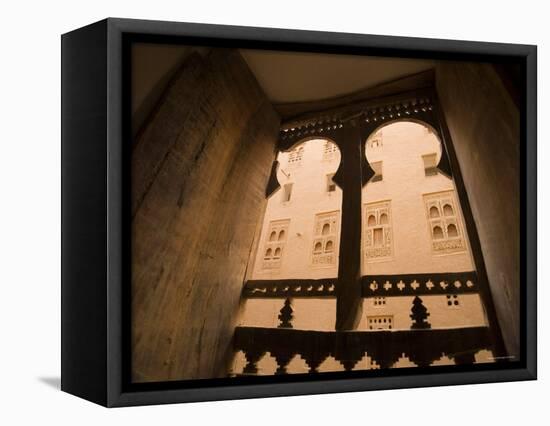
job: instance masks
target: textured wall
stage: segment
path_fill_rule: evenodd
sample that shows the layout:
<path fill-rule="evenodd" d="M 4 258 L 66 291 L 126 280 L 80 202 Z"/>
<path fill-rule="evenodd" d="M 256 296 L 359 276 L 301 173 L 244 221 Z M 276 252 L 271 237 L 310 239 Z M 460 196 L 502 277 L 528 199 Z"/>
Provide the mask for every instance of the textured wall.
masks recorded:
<path fill-rule="evenodd" d="M 338 276 L 338 241 L 340 237 L 342 192 L 338 186 L 334 192 L 327 192 L 327 175 L 335 173 L 340 163 L 340 154 L 337 150 L 330 159 L 323 159 L 325 139 L 314 139 L 296 146 L 304 148 L 302 160 L 294 164 L 288 162 L 289 152 L 279 152 L 278 159 L 280 165 L 277 175 L 281 187 L 272 194 L 267 203 L 252 279 L 321 278 L 333 278 Z M 315 224 L 316 214 L 338 211 L 338 234 L 334 246 L 335 259 L 333 264 L 318 266 L 312 264 L 312 253 L 315 236 Z M 290 219 L 286 241 L 282 255 L 282 262 L 280 268 L 272 269 L 264 269 L 262 265 L 267 242 L 270 222 L 284 219 Z M 292 191 L 290 200 L 285 202 L 283 186 L 292 183 Z"/>
<path fill-rule="evenodd" d="M 154 381 L 225 376 L 244 276 L 256 225 L 265 207 L 264 192 L 274 155 L 274 146 L 279 126 L 279 120 L 240 55 L 232 50 L 214 49 L 205 57 L 193 54 L 184 62 L 141 134 L 134 149 L 132 164 L 132 367 L 134 381 Z"/>
<path fill-rule="evenodd" d="M 362 275 L 471 271 L 475 269 L 472 262 L 467 235 L 464 225 L 460 206 L 456 205 L 457 222 L 459 233 L 463 238 L 465 249 L 450 253 L 432 250 L 432 230 L 428 220 L 424 196 L 428 194 L 438 194 L 452 192 L 454 199 L 458 202 L 453 181 L 440 173 L 432 176 L 425 176 L 423 155 L 437 154 L 438 162 L 441 155 L 441 145 L 437 136 L 422 125 L 406 121 L 398 121 L 380 128 L 381 147 L 366 146 L 366 154 L 370 163 L 382 161 L 383 180 L 376 182 L 369 182 L 362 189 L 363 204 L 390 201 L 390 224 L 392 228 L 392 255 L 388 257 L 375 257 L 367 258 L 363 255 Z M 367 222 L 366 208 L 363 214 L 363 222 Z"/>
<path fill-rule="evenodd" d="M 452 139 L 477 227 L 491 290 L 506 347 L 510 355 L 519 355 L 519 303 L 520 283 L 519 279 L 520 245 L 519 225 L 520 221 L 519 166 L 520 129 L 519 114 L 517 108 L 491 65 L 463 63 L 441 62 L 436 69 L 437 89 Z"/>

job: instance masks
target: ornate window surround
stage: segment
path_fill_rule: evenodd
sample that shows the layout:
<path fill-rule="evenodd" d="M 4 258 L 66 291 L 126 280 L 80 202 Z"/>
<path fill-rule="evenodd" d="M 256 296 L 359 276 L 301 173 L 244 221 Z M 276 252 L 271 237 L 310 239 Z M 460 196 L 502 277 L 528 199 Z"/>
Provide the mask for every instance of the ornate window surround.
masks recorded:
<path fill-rule="evenodd" d="M 460 212 L 460 206 L 457 202 L 456 195 L 454 190 L 447 190 L 433 193 L 423 194 L 423 198 L 424 202 L 428 227 L 429 239 L 431 243 L 431 250 L 434 255 L 450 255 L 468 252 L 467 241 L 464 231 L 464 226 Z M 448 232 L 449 226 L 454 226 L 457 233 L 457 236 L 449 236 Z M 434 230 L 438 226 L 442 233 L 442 238 L 434 238 Z M 445 209 L 448 205 L 451 209 Z M 431 212 L 437 211 L 437 215 Z M 450 214 L 444 211 L 450 211 Z"/>
<path fill-rule="evenodd" d="M 362 252 L 364 261 L 369 263 L 376 262 L 383 262 L 393 260 L 393 232 L 391 206 L 391 200 L 382 200 L 363 204 L 363 248 Z M 375 246 L 374 236 L 375 229 L 382 229 L 382 246 Z M 369 218 L 374 216 L 375 220 L 375 225 L 369 225 Z M 381 224 L 381 220 L 384 213 L 386 216 L 386 222 Z"/>
<path fill-rule="evenodd" d="M 340 233 L 340 210 L 318 213 L 315 215 L 311 251 L 311 266 L 314 268 L 334 268 L 338 266 L 337 262 L 338 256 Z M 327 244 L 332 243 L 330 248 L 327 252 Z M 315 249 L 320 243 L 321 251 Z M 323 233 L 328 224 L 328 233 Z"/>
<path fill-rule="evenodd" d="M 288 239 L 288 230 L 290 223 L 290 219 L 282 219 L 278 220 L 274 220 L 270 222 L 264 240 L 263 249 L 261 253 L 261 271 L 276 271 L 280 270 L 284 256 L 286 243 Z"/>

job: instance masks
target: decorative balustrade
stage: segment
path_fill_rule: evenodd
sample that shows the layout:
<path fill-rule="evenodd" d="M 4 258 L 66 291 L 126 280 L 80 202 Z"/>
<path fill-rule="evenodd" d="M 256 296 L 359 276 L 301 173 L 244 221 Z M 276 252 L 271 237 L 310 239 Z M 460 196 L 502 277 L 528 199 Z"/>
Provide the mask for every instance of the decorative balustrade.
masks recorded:
<path fill-rule="evenodd" d="M 457 364 L 465 364 L 474 363 L 476 352 L 492 349 L 492 341 L 489 327 L 480 327 L 445 329 L 427 329 L 396 331 L 380 331 L 372 332 L 364 331 L 332 332 L 299 330 L 283 328 L 236 327 L 234 339 L 234 350 L 243 352 L 246 358 L 243 374 L 258 374 L 257 363 L 267 352 L 275 359 L 278 367 L 275 374 L 286 374 L 288 364 L 295 355 L 299 355 L 306 362 L 310 373 L 318 373 L 318 368 L 327 357 L 331 356 L 341 363 L 344 370 L 351 371 L 366 354 L 382 368 L 392 368 L 404 354 L 415 364 L 420 367 L 427 367 L 445 355 Z"/>
<path fill-rule="evenodd" d="M 431 273 L 396 275 L 372 275 L 361 277 L 362 293 L 362 297 L 398 296 L 415 295 L 436 295 L 457 294 L 478 293 L 477 275 L 475 271 L 468 272 L 448 273 Z"/>

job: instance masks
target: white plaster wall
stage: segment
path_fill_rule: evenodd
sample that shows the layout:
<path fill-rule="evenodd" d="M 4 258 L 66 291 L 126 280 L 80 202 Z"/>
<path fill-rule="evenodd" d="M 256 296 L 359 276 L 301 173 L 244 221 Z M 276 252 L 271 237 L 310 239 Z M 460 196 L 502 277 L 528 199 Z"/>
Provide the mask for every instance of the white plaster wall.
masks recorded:
<path fill-rule="evenodd" d="M 333 278 L 338 276 L 338 244 L 334 247 L 335 261 L 333 265 L 329 267 L 312 266 L 311 258 L 313 246 L 314 224 L 315 216 L 321 213 L 341 210 L 342 194 L 341 189 L 337 187 L 335 191 L 330 193 L 326 191 L 327 174 L 335 173 L 340 162 L 340 154 L 338 150 L 330 161 L 323 160 L 323 155 L 325 140 L 318 139 L 307 141 L 300 145 L 304 147 L 303 159 L 300 164 L 290 165 L 288 161 L 289 154 L 284 152 L 279 154 L 278 159 L 280 166 L 277 175 L 281 188 L 271 195 L 268 201 L 261 233 L 252 279 L 317 278 Z M 290 219 L 289 230 L 280 268 L 276 270 L 262 270 L 262 262 L 266 238 L 270 222 L 284 219 Z M 283 201 L 284 193 L 283 186 L 289 183 L 293 183 L 292 196 L 289 202 Z"/>
<path fill-rule="evenodd" d="M 438 329 L 467 327 L 486 326 L 488 323 L 478 294 L 466 294 L 458 296 L 459 305 L 450 307 L 447 304 L 447 299 L 446 295 L 431 295 L 421 296 L 422 302 L 427 309 L 430 315 L 427 320 L 431 325 L 431 329 Z M 368 316 L 382 316 L 389 315 L 393 316 L 393 330 L 406 330 L 411 328 L 412 321 L 410 317 L 414 296 L 396 296 L 394 297 L 386 297 L 384 305 L 374 305 L 374 298 L 367 298 L 363 300 L 363 307 L 362 316 L 357 330 L 369 330 Z"/>
<path fill-rule="evenodd" d="M 413 122 L 397 122 L 381 128 L 382 146 L 374 149 L 367 143 L 366 153 L 368 162 L 382 161 L 383 181 L 367 183 L 362 190 L 363 204 L 391 200 L 391 217 L 393 248 L 393 256 L 389 259 L 367 261 L 363 253 L 362 275 L 423 273 L 427 272 L 452 272 L 469 271 L 474 269 L 467 237 L 465 242 L 468 249 L 460 253 L 446 254 L 437 254 L 432 251 L 431 242 L 431 233 L 427 218 L 423 195 L 444 191 L 455 190 L 453 181 L 440 173 L 434 176 L 425 176 L 422 155 L 437 153 L 439 159 L 441 155 L 441 145 L 434 133 L 428 131 L 426 127 Z M 458 212 L 461 232 L 466 236 L 461 210 Z"/>
<path fill-rule="evenodd" d="M 332 331 L 335 329 L 336 309 L 336 298 L 296 298 L 292 300 L 293 317 L 292 324 L 294 329 L 326 331 Z M 252 298 L 245 301 L 243 312 L 239 325 L 243 326 L 266 327 L 277 327 L 280 322 L 278 318 L 279 313 L 284 304 L 284 299 L 280 298 L 274 298 L 256 299 Z"/>

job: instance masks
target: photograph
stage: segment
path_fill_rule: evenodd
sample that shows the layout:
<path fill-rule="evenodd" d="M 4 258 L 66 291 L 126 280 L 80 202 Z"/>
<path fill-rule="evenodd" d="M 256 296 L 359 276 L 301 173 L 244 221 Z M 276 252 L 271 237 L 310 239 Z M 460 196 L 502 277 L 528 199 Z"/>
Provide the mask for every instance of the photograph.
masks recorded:
<path fill-rule="evenodd" d="M 388 375 L 422 368 L 426 373 L 497 364 L 504 367 L 520 360 L 520 116 L 525 80 L 519 60 L 496 63 L 356 54 L 245 48 L 144 41 L 138 37 L 126 43 L 129 116 L 131 193 L 129 202 L 131 253 L 130 382 L 143 383 L 256 376 L 305 375 L 326 378 L 328 373 Z M 506 297 L 496 309 L 494 295 Z"/>
<path fill-rule="evenodd" d="M 38 0 L 3 3 L 2 131 L 0 180 L 2 184 L 1 239 L 2 407 L 0 425 L 147 426 L 179 422 L 209 426 L 338 426 L 345 420 L 379 425 L 476 425 L 515 426 L 544 424 L 550 380 L 544 354 L 550 351 L 550 311 L 545 308 L 550 262 L 544 260 L 550 238 L 548 185 L 550 85 L 544 83 L 550 72 L 548 17 L 541 1 L 503 2 L 466 0 L 443 7 L 441 1 L 337 2 L 202 0 L 198 2 L 113 0 L 39 2 Z"/>

